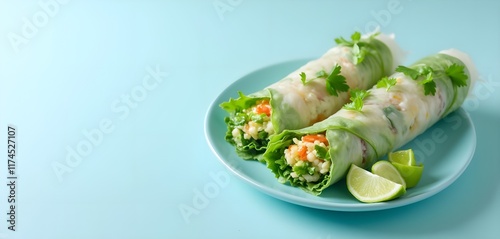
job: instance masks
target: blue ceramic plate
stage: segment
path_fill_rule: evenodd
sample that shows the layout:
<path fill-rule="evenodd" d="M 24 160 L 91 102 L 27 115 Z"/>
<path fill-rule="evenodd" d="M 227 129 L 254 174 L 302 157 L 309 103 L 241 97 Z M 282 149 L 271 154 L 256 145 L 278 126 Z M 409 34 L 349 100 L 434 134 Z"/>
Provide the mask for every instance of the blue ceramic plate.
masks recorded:
<path fill-rule="evenodd" d="M 417 161 L 424 163 L 425 167 L 421 180 L 416 187 L 408 189 L 406 194 L 398 199 L 386 202 L 368 204 L 357 201 L 349 192 L 344 181 L 340 181 L 326 190 L 318 197 L 307 193 L 298 188 L 279 183 L 265 164 L 254 161 L 246 161 L 238 157 L 233 147 L 223 139 L 227 130 L 223 119 L 228 114 L 218 106 L 230 98 L 236 98 L 238 90 L 248 94 L 260 90 L 285 76 L 290 72 L 305 64 L 308 60 L 295 60 L 274 65 L 255 71 L 243 77 L 232 84 L 221 93 L 211 105 L 207 113 L 205 121 L 205 130 L 206 138 L 212 150 L 223 164 L 236 175 L 260 190 L 276 198 L 299 205 L 320 209 L 342 211 L 365 211 L 386 209 L 403 206 L 420 201 L 434 195 L 447 187 L 457 179 L 467 167 L 473 156 L 476 144 L 476 133 L 472 122 L 468 114 L 461 108 L 437 123 L 421 135 L 406 145 L 401 149 L 413 148 Z"/>

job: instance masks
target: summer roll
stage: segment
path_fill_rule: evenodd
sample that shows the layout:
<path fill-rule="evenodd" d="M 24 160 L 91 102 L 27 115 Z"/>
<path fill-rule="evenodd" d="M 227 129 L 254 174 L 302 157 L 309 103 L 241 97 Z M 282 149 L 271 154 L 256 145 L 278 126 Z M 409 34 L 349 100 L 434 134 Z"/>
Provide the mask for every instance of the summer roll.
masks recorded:
<path fill-rule="evenodd" d="M 325 119 L 340 109 L 349 99 L 349 89 L 369 89 L 382 77 L 391 73 L 400 62 L 402 52 L 396 43 L 393 35 L 387 35 L 376 33 L 361 36 L 357 31 L 351 36 L 351 40 L 340 38 L 335 39 L 337 45 L 327 51 L 324 55 L 317 59 L 309 62 L 277 82 L 257 92 L 247 95 L 239 92 L 239 98 L 230 100 L 219 105 L 230 114 L 224 119 L 227 126 L 226 141 L 235 146 L 237 154 L 244 159 L 256 159 L 260 160 L 267 147 L 270 136 L 281 132 L 286 129 L 300 129 Z"/>
<path fill-rule="evenodd" d="M 388 77 L 384 77 L 370 90 L 351 90 L 351 101 L 340 110 L 328 118 L 309 127 L 297 130 L 286 130 L 271 137 L 267 150 L 263 156 L 268 168 L 273 172 L 280 182 L 299 187 L 318 196 L 323 190 L 343 178 L 352 164 L 368 169 L 375 162 L 386 154 L 399 148 L 425 131 L 438 121 L 461 106 L 467 96 L 472 82 L 478 77 L 472 62 L 467 55 L 457 50 L 451 49 L 423 58 L 409 67 L 398 66 L 395 73 Z"/>

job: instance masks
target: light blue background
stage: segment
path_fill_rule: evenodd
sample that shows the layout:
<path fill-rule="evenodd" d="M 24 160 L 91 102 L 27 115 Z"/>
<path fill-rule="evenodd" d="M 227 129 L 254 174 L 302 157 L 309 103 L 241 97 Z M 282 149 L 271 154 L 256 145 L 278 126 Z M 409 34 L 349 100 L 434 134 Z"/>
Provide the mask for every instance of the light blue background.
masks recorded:
<path fill-rule="evenodd" d="M 499 185 L 500 105 L 500 3 L 496 1 L 413 1 L 409 0 L 379 1 L 252 1 L 248 0 L 158 1 L 104 1 L 60 0 L 23 1 L 1 0 L 0 10 L 0 138 L 7 138 L 7 124 L 15 124 L 18 132 L 17 231 L 7 231 L 7 186 L 0 185 L 0 238 L 308 238 L 494 238 L 500 236 L 500 189 Z M 216 158 L 206 143 L 203 126 L 205 114 L 212 100 L 231 83 L 247 73 L 268 65 L 292 59 L 318 57 L 334 44 L 332 38 L 349 35 L 355 30 L 371 29 L 374 24 L 380 25 L 383 32 L 395 34 L 400 45 L 409 52 L 406 63 L 447 48 L 457 48 L 470 54 L 478 68 L 481 78 L 464 106 L 471 116 L 477 131 L 477 146 L 475 156 L 465 173 L 448 188 L 433 197 L 405 207 L 381 211 L 354 213 L 323 211 L 290 204 L 265 195 L 231 174 Z M 160 72 L 162 81 L 147 90 L 141 85 L 149 67 Z M 110 124 L 98 142 L 89 145 L 84 132 L 95 132 L 103 120 Z M 6 139 L 0 146 L 0 182 L 6 181 Z M 68 148 L 77 150 L 79 144 L 86 155 L 67 166 Z M 185 206 L 194 207 L 197 213 L 184 217 L 179 209 Z M 58 178 L 54 165 L 66 165 L 68 170 Z M 121 100 L 127 95 L 135 94 L 133 107 Z M 206 201 L 196 201 L 203 190 L 210 190 Z M 224 179 L 218 184 L 213 175 Z M 57 4 L 44 7 L 48 1 Z"/>

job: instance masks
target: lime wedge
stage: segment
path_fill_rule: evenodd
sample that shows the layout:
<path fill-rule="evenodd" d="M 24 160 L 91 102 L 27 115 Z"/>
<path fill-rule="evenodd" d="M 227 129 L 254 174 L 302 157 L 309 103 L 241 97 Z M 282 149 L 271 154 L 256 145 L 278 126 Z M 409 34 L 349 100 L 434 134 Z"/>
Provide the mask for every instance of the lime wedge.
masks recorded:
<path fill-rule="evenodd" d="M 393 162 L 392 164 L 400 173 L 406 183 L 406 188 L 411 188 L 417 185 L 421 178 L 424 169 L 423 165 L 417 166 L 413 166 L 405 165 Z"/>
<path fill-rule="evenodd" d="M 378 161 L 372 166 L 371 171 L 375 174 L 390 180 L 394 182 L 403 185 L 406 189 L 406 184 L 405 180 L 402 176 L 398 170 L 394 165 L 387 161 Z"/>
<path fill-rule="evenodd" d="M 394 152 L 389 153 L 388 156 L 389 161 L 393 163 L 396 163 L 404 165 L 414 166 L 417 164 L 416 163 L 413 150 L 412 149 L 408 149 L 406 150 L 402 150 Z"/>
<path fill-rule="evenodd" d="M 406 191 L 404 186 L 400 184 L 394 182 L 385 178 L 372 173 L 353 164 L 352 164 L 348 172 L 346 179 L 348 189 L 354 197 L 358 199 L 359 201 L 369 203 L 386 201 L 394 199 L 403 195 Z"/>

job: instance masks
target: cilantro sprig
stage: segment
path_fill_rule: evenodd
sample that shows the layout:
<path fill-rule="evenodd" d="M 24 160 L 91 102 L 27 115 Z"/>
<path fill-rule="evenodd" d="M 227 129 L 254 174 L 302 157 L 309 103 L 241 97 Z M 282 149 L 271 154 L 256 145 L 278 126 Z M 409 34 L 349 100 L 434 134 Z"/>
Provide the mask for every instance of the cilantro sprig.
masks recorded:
<path fill-rule="evenodd" d="M 351 46 L 358 43 L 361 38 L 361 33 L 356 31 L 351 36 L 351 41 L 349 41 L 342 37 L 336 38 L 335 37 L 335 42 L 340 45 Z"/>
<path fill-rule="evenodd" d="M 331 74 L 326 78 L 326 88 L 329 94 L 336 96 L 338 96 L 339 91 L 340 92 L 346 92 L 350 89 L 346 82 L 346 78 L 340 74 L 341 72 L 341 67 L 342 66 L 336 65 L 333 70 Z"/>
<path fill-rule="evenodd" d="M 414 80 L 416 80 L 419 76 L 420 75 L 418 70 L 416 70 L 400 65 L 394 70 L 397 72 L 399 72 L 404 74 L 410 77 Z"/>
<path fill-rule="evenodd" d="M 341 66 L 337 64 L 335 66 L 330 74 L 328 74 L 323 70 L 320 71 L 316 73 L 316 77 L 309 80 L 307 80 L 307 76 L 303 71 L 299 74 L 301 78 L 301 82 L 305 85 L 313 80 L 317 79 L 322 78 L 326 80 L 326 88 L 327 92 L 331 95 L 337 96 L 341 92 L 346 92 L 350 89 L 346 82 L 346 78 L 340 74 L 341 72 Z"/>
<path fill-rule="evenodd" d="M 465 73 L 464 70 L 464 66 L 462 65 L 458 65 L 454 63 L 455 64 L 450 65 L 445 71 L 445 73 L 449 76 L 452 81 L 453 84 L 459 87 L 466 86 L 468 77 Z"/>
<path fill-rule="evenodd" d="M 451 80 L 453 85 L 458 87 L 462 87 L 467 85 L 467 81 L 468 77 L 464 71 L 464 66 L 453 63 L 447 67 L 444 71 L 433 70 L 430 66 L 422 66 L 415 69 L 410 68 L 402 66 L 398 66 L 396 69 L 397 72 L 400 72 L 410 77 L 415 80 L 419 79 L 421 77 L 425 77 L 418 83 L 423 86 L 425 95 L 435 95 L 436 89 L 436 84 L 434 80 L 434 75 L 440 75 L 444 74 L 448 76 Z"/>
<path fill-rule="evenodd" d="M 307 83 L 306 78 L 306 74 L 303 72 L 302 72 L 299 74 L 301 78 L 301 82 L 305 85 Z"/>
<path fill-rule="evenodd" d="M 364 103 L 363 100 L 369 95 L 369 91 L 357 89 L 353 89 L 352 91 L 351 89 L 351 96 L 350 98 L 351 102 L 347 104 L 345 104 L 343 108 L 346 109 L 350 110 L 361 111 L 363 107 Z"/>
<path fill-rule="evenodd" d="M 356 31 L 351 36 L 351 41 L 347 40 L 343 37 L 335 38 L 335 42 L 339 45 L 343 45 L 345 46 L 352 47 L 353 61 L 354 64 L 358 64 L 362 62 L 367 54 L 368 54 L 372 51 L 369 47 L 369 43 L 364 41 L 361 41 L 361 33 Z M 368 39 L 368 41 L 374 39 L 374 37 L 378 35 L 378 31 L 377 33 L 371 35 Z"/>
<path fill-rule="evenodd" d="M 378 81 L 376 85 L 378 89 L 379 88 L 386 88 L 386 91 L 389 91 L 391 87 L 392 87 L 397 84 L 397 79 L 395 78 L 383 77 L 382 79 Z"/>
<path fill-rule="evenodd" d="M 396 72 L 400 72 L 408 76 L 409 76 L 414 80 L 416 80 L 423 76 L 424 77 L 426 77 L 418 83 L 423 86 L 425 95 L 435 95 L 436 89 L 436 84 L 434 81 L 433 77 L 435 73 L 435 72 L 431 67 L 427 66 L 418 67 L 418 70 L 414 69 L 403 66 L 399 66 L 396 68 Z"/>
<path fill-rule="evenodd" d="M 424 80 L 420 81 L 419 84 L 423 85 L 424 89 L 424 93 L 425 95 L 429 95 L 429 94 L 434 96 L 436 91 L 436 84 L 434 80 L 433 79 L 433 71 L 429 71 L 428 73 L 423 73 L 423 76 L 425 76 Z"/>

